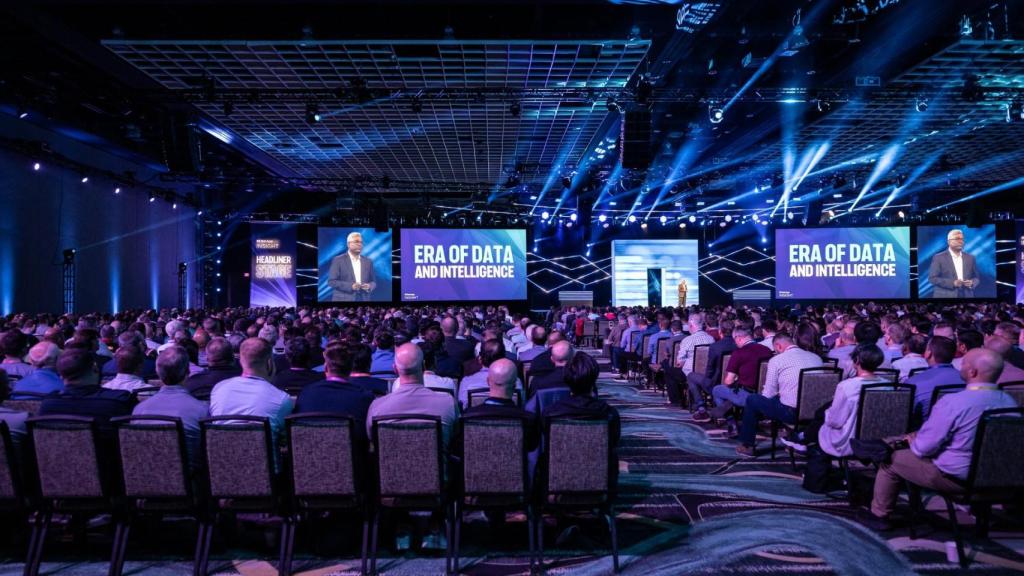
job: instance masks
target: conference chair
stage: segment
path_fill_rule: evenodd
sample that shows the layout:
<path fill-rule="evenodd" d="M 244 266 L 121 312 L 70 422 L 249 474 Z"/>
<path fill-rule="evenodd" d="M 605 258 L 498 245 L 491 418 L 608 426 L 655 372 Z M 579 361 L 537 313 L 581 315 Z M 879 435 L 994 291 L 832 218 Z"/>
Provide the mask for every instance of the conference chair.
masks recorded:
<path fill-rule="evenodd" d="M 468 406 L 470 407 L 483 404 L 489 396 L 489 388 L 481 388 L 479 389 L 470 390 L 467 392 L 468 400 Z M 522 406 L 522 391 L 517 388 L 513 390 L 513 400 L 517 406 Z"/>
<path fill-rule="evenodd" d="M 582 345 L 591 347 L 595 347 L 597 335 L 597 327 L 595 321 L 585 319 L 583 327 L 583 334 Z"/>
<path fill-rule="evenodd" d="M 206 472 L 203 498 L 210 503 L 213 514 L 264 513 L 279 518 L 282 526 L 280 546 L 278 574 L 284 576 L 289 573 L 288 561 L 294 539 L 294 526 L 283 504 L 280 478 L 276 471 L 274 447 L 269 419 L 264 417 L 241 415 L 225 415 L 201 419 L 200 424 L 203 461 Z M 206 576 L 210 541 L 217 520 L 214 516 L 207 521 L 199 570 L 199 576 Z"/>
<path fill-rule="evenodd" d="M 548 511 L 599 511 L 608 524 L 614 571 L 619 572 L 617 534 L 614 507 L 618 465 L 607 419 L 565 418 L 547 419 L 544 424 L 544 448 L 541 454 L 539 481 L 539 503 L 536 540 L 539 567 L 543 572 L 543 512 Z"/>
<path fill-rule="evenodd" d="M 759 361 L 758 370 L 758 375 L 756 389 L 757 394 L 761 394 L 764 388 L 767 378 L 768 368 L 768 364 L 771 359 L 770 357 L 768 358 L 764 358 Z"/>
<path fill-rule="evenodd" d="M 484 510 L 503 514 L 520 509 L 526 513 L 527 521 L 531 574 L 535 565 L 535 541 L 537 519 L 531 499 L 531 484 L 526 443 L 530 422 L 528 418 L 497 417 L 484 415 L 464 415 L 461 419 L 463 435 L 463 451 L 458 479 L 460 484 L 453 507 L 452 573 L 458 574 L 460 570 L 461 524 L 466 510 Z"/>
<path fill-rule="evenodd" d="M 732 353 L 724 353 L 720 360 L 720 365 L 719 378 L 717 382 L 715 382 L 716 385 L 720 384 L 724 384 L 725 375 Z"/>
<path fill-rule="evenodd" d="M 1024 406 L 1024 381 L 1017 381 L 1013 382 L 1006 382 L 998 385 L 1000 389 L 1014 398 L 1018 405 Z"/>
<path fill-rule="evenodd" d="M 149 386 L 132 389 L 131 394 L 136 402 L 141 402 L 153 396 L 161 389 L 160 385 L 155 386 Z"/>
<path fill-rule="evenodd" d="M 826 357 L 824 357 L 822 361 L 823 361 L 823 367 L 828 368 L 838 368 L 838 359 Z"/>
<path fill-rule="evenodd" d="M 291 489 L 288 495 L 291 500 L 290 510 L 294 515 L 296 528 L 300 520 L 313 521 L 321 512 L 347 512 L 362 517 L 361 561 L 361 574 L 367 574 L 367 553 L 370 512 L 366 481 L 365 446 L 358 445 L 355 421 L 350 417 L 332 413 L 319 412 L 290 415 L 285 420 L 288 443 L 288 473 Z M 292 560 L 290 555 L 284 565 L 291 569 Z"/>
<path fill-rule="evenodd" d="M 11 394 L 17 396 L 17 399 L 9 399 L 2 402 L 2 407 L 19 412 L 27 412 L 31 417 L 39 411 L 42 401 L 49 395 L 35 392 L 24 391 Z"/>
<path fill-rule="evenodd" d="M 32 477 L 31 483 L 35 489 L 29 551 L 24 572 L 27 576 L 35 576 L 39 570 L 46 536 L 55 514 L 91 515 L 115 512 L 114 498 L 118 495 L 115 466 L 109 450 L 104 449 L 95 419 L 90 417 L 53 415 L 32 417 L 27 420 L 29 448 L 26 452 L 32 461 L 30 468 Z"/>
<path fill-rule="evenodd" d="M 525 410 L 538 415 L 542 414 L 546 407 L 552 405 L 565 398 L 571 397 L 571 390 L 567 387 L 554 387 L 537 390 L 526 404 Z"/>
<path fill-rule="evenodd" d="M 914 368 L 910 370 L 908 374 L 908 378 L 912 378 L 913 377 L 917 374 L 927 370 L 930 368 L 928 367 L 917 367 L 919 368 Z"/>
<path fill-rule="evenodd" d="M 442 423 L 439 417 L 420 414 L 397 414 L 375 417 L 372 422 L 372 433 L 376 470 L 376 504 L 373 514 L 370 543 L 370 574 L 376 574 L 379 526 L 381 515 L 388 510 L 423 511 L 437 512 L 443 515 L 448 546 L 446 553 L 446 574 L 451 574 L 452 519 L 448 492 L 445 486 L 445 466 L 442 448 Z"/>
<path fill-rule="evenodd" d="M 909 384 L 884 383 L 865 385 L 861 387 L 856 414 L 856 423 L 853 438 L 863 441 L 884 439 L 884 438 L 903 435 L 910 431 L 916 386 Z M 840 457 L 839 462 L 852 504 L 852 491 L 849 468 L 849 457 Z"/>
<path fill-rule="evenodd" d="M 629 334 L 628 343 L 628 347 L 623 354 L 627 354 L 626 366 L 627 378 L 630 382 L 635 382 L 639 376 L 639 371 L 642 361 L 643 350 L 638 354 L 633 351 L 637 350 L 638 343 L 642 344 L 642 340 L 646 335 L 638 331 L 634 331 Z"/>
<path fill-rule="evenodd" d="M 6 422 L 0 421 L 0 511 L 7 513 L 12 520 L 20 525 L 28 515 L 29 510 L 27 496 L 23 482 L 23 469 L 22 462 L 12 440 L 10 431 Z M 34 549 L 34 542 L 30 540 L 29 545 L 30 550 Z"/>
<path fill-rule="evenodd" d="M 900 371 L 897 369 L 883 368 L 879 368 L 874 371 L 875 376 L 877 377 L 893 383 L 899 382 L 899 377 Z"/>
<path fill-rule="evenodd" d="M 694 356 L 693 363 L 693 372 L 700 374 L 705 374 L 709 360 L 710 350 L 710 344 L 696 345 L 692 352 Z M 688 407 L 692 407 L 693 399 L 689 397 L 689 388 L 684 384 L 682 387 L 681 393 L 685 399 L 684 402 Z"/>
<path fill-rule="evenodd" d="M 771 425 L 771 460 L 775 459 L 777 437 L 780 428 L 788 428 L 798 433 L 802 427 L 811 422 L 820 408 L 833 400 L 837 386 L 842 379 L 842 371 L 837 368 L 816 367 L 802 369 L 799 374 L 797 403 L 795 408 L 796 416 L 796 422 L 793 426 L 773 419 Z M 795 455 L 792 449 L 787 448 L 793 468 L 796 469 Z"/>
<path fill-rule="evenodd" d="M 935 387 L 932 392 L 929 407 L 929 411 L 938 401 L 943 396 L 960 392 L 966 389 L 966 384 L 956 384 L 940 385 Z"/>
<path fill-rule="evenodd" d="M 977 511 L 977 531 L 979 536 L 986 537 L 992 504 L 1018 501 L 1024 488 L 1024 407 L 989 410 L 983 413 L 979 421 L 973 445 L 971 462 L 963 493 L 938 493 L 944 500 L 951 525 L 961 567 L 966 568 L 970 559 L 965 552 L 963 538 L 956 516 L 956 504 L 966 505 Z M 908 483 L 912 513 L 910 525 L 910 538 L 916 539 L 915 521 L 921 509 L 920 487 Z"/>
<path fill-rule="evenodd" d="M 203 564 L 204 545 L 209 527 L 206 521 L 205 506 L 194 490 L 195 482 L 190 467 L 183 426 L 180 419 L 175 417 L 134 415 L 115 418 L 110 421 L 114 425 L 124 496 L 116 520 L 113 557 L 110 572 L 112 576 L 122 574 L 132 520 L 138 515 L 150 514 L 162 517 L 167 514 L 186 515 L 196 519 L 197 527 L 193 572 L 198 575 Z"/>

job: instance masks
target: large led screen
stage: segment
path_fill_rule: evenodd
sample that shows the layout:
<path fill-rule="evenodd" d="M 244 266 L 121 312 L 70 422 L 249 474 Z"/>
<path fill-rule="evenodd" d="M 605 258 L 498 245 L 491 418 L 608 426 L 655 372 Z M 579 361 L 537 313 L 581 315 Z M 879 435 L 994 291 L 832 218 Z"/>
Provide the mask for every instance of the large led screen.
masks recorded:
<path fill-rule="evenodd" d="M 698 240 L 613 240 L 612 247 L 613 302 L 615 306 L 674 306 L 699 304 L 698 253 Z"/>
<path fill-rule="evenodd" d="M 857 228 L 809 228 L 776 230 L 776 299 L 902 299 L 910 297 L 910 232 L 908 227 L 861 227 Z"/>
<path fill-rule="evenodd" d="M 527 296 L 526 229 L 402 229 L 401 234 L 401 301 L 525 300 Z"/>
<path fill-rule="evenodd" d="M 951 225 L 937 226 L 921 226 L 917 228 L 918 294 L 920 298 L 949 299 L 994 298 L 996 294 L 996 229 L 994 224 L 972 227 Z"/>
<path fill-rule="evenodd" d="M 372 228 L 333 228 L 325 227 L 318 230 L 318 301 L 323 302 L 371 302 L 392 300 L 392 235 L 391 230 L 380 232 Z"/>

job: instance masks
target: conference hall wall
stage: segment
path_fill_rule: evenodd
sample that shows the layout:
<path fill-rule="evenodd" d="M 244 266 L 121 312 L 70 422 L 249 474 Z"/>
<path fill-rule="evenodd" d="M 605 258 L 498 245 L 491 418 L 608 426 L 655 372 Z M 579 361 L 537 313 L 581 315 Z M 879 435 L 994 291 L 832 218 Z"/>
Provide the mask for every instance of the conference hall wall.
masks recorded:
<path fill-rule="evenodd" d="M 63 308 L 62 277 L 63 249 L 76 248 L 76 311 L 83 312 L 119 311 L 134 308 L 176 307 L 178 262 L 195 262 L 195 209 L 182 205 L 175 209 L 165 200 L 150 201 L 146 188 L 133 188 L 100 173 L 120 174 L 134 172 L 138 180 L 157 179 L 159 168 L 135 162 L 0 113 L 0 130 L 11 138 L 46 142 L 55 154 L 98 169 L 90 174 L 60 166 L 50 154 L 32 157 L 0 149 L 0 265 L 0 313 L 25 312 L 61 312 Z M 187 300 L 193 303 L 195 266 L 189 266 Z"/>

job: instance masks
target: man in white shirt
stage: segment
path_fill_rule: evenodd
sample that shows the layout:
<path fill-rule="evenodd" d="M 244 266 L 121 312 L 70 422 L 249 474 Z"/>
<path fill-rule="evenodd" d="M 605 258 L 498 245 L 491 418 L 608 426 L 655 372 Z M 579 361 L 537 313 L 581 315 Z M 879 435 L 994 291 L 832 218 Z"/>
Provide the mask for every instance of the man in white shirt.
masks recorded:
<path fill-rule="evenodd" d="M 869 384 L 880 384 L 884 381 L 875 375 L 874 371 L 879 368 L 884 360 L 884 353 L 875 344 L 860 344 L 853 353 L 853 362 L 856 372 L 856 376 L 841 381 L 838 385 L 831 405 L 825 410 L 823 420 L 818 422 L 820 427 L 815 435 L 813 423 L 808 430 L 807 438 L 812 438 L 816 436 L 822 452 L 833 457 L 841 457 L 853 455 L 850 442 L 857 424 L 857 412 L 862 386 Z"/>
<path fill-rule="evenodd" d="M 240 345 L 240 362 L 243 370 L 240 376 L 221 381 L 214 386 L 210 396 L 210 412 L 211 416 L 236 415 L 249 415 L 269 418 L 275 438 L 279 437 L 284 425 L 284 418 L 292 412 L 295 403 L 288 394 L 274 386 L 271 382 L 274 370 L 271 344 L 259 338 L 248 338 Z"/>
<path fill-rule="evenodd" d="M 704 313 L 694 312 L 689 315 L 687 323 L 689 335 L 682 339 L 672 369 L 665 369 L 666 389 L 670 403 L 680 405 L 683 399 L 682 394 L 683 387 L 686 383 L 686 379 L 693 370 L 695 356 L 694 349 L 701 345 L 710 345 L 716 340 L 704 330 Z"/>
<path fill-rule="evenodd" d="M 935 298 L 973 298 L 975 288 L 979 286 L 980 281 L 974 256 L 963 251 L 965 243 L 963 231 L 959 229 L 952 229 L 947 235 L 947 243 L 948 249 L 932 256 L 929 268 L 928 279 L 934 288 L 928 297 Z"/>
<path fill-rule="evenodd" d="M 115 353 L 114 360 L 118 370 L 114 378 L 102 384 L 103 388 L 118 390 L 130 391 L 148 386 L 147 381 L 142 376 L 144 357 L 140 349 L 134 346 L 123 346 Z"/>
<path fill-rule="evenodd" d="M 792 336 L 784 333 L 780 333 L 775 336 L 773 343 L 776 354 L 768 363 L 765 384 L 761 394 L 754 394 L 747 397 L 739 437 L 740 443 L 735 450 L 742 456 L 755 456 L 757 424 L 764 419 L 771 419 L 790 424 L 795 423 L 797 397 L 801 370 L 808 368 L 817 368 L 823 365 L 822 359 L 816 354 L 798 347 Z"/>
<path fill-rule="evenodd" d="M 328 277 L 328 284 L 332 289 L 331 301 L 368 301 L 376 287 L 374 268 L 372 260 L 362 255 L 363 239 L 359 232 L 351 232 L 347 238 L 347 252 L 334 257 L 331 261 Z"/>
<path fill-rule="evenodd" d="M 905 340 L 904 344 L 905 354 L 900 358 L 892 362 L 892 368 L 899 370 L 899 382 L 905 382 L 909 376 L 910 372 L 918 368 L 929 368 L 929 362 L 924 356 L 927 346 L 928 338 L 922 334 L 914 334 Z"/>

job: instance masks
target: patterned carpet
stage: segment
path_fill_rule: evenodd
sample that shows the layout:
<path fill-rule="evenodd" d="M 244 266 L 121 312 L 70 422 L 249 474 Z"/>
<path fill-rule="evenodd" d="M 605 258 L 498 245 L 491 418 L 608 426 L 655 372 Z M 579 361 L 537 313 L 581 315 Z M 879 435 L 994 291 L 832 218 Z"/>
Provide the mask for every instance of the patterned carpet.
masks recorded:
<path fill-rule="evenodd" d="M 947 524 L 936 514 L 928 514 L 912 541 L 903 530 L 879 536 L 854 521 L 854 511 L 840 494 L 825 497 L 804 491 L 787 458 L 736 459 L 733 441 L 723 437 L 725 432 L 692 422 L 689 413 L 666 405 L 661 393 L 614 382 L 605 374 L 600 383 L 601 395 L 618 407 L 623 419 L 623 436 L 620 445 L 620 493 L 618 519 L 622 572 L 647 576 L 687 574 L 834 574 L 853 575 L 942 574 L 960 572 L 958 565 L 946 561 L 946 541 L 952 539 Z M 613 572 L 604 523 L 588 517 L 549 519 L 545 528 L 547 573 L 594 576 Z M 492 534 L 482 514 L 471 515 L 463 529 L 463 573 L 471 575 L 511 575 L 528 573 L 524 519 L 512 516 L 501 534 Z M 192 525 L 184 521 L 133 534 L 125 574 L 165 575 L 191 573 Z M 358 574 L 358 534 L 355 523 L 330 530 L 301 526 L 294 568 L 297 573 L 316 576 Z M 1024 574 L 1024 535 L 1019 518 L 1014 523 L 996 512 L 989 539 L 970 538 L 973 554 L 972 572 L 988 574 Z M 228 549 L 215 550 L 210 569 L 217 574 L 276 575 L 276 531 L 248 525 Z M 77 576 L 106 573 L 110 527 L 98 524 L 90 532 L 89 549 L 76 551 L 67 543 L 48 541 L 42 573 Z M 385 547 L 377 568 L 385 574 L 408 575 L 443 574 L 443 553 L 397 555 Z M 0 576 L 21 574 L 23 546 L 16 549 L 9 537 Z M 937 499 L 930 502 L 929 510 L 943 506 Z M 962 512 L 962 521 L 970 524 L 970 516 Z"/>

